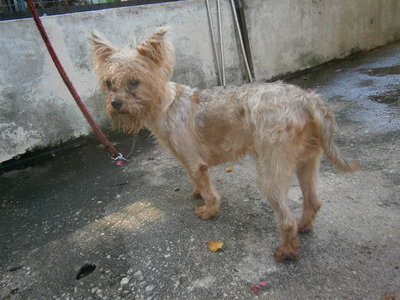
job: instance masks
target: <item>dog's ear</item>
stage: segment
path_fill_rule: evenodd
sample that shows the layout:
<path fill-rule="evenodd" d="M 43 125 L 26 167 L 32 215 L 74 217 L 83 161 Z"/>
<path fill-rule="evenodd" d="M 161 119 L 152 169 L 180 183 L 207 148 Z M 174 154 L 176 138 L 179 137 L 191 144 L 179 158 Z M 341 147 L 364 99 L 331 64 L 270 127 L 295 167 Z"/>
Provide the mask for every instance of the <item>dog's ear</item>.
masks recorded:
<path fill-rule="evenodd" d="M 140 55 L 165 68 L 168 70 L 168 73 L 172 73 L 172 70 L 174 62 L 174 54 L 171 48 L 165 40 L 164 36 L 167 32 L 167 29 L 163 28 L 160 28 L 150 35 L 146 41 L 140 43 L 137 47 L 137 51 Z"/>
<path fill-rule="evenodd" d="M 163 28 L 156 31 L 148 37 L 148 39 L 137 46 L 137 50 L 139 54 L 153 61 L 158 64 L 163 60 L 163 49 L 165 46 L 164 35 L 166 34 L 167 30 Z"/>
<path fill-rule="evenodd" d="M 148 40 L 153 40 L 162 41 L 164 38 L 164 36 L 167 32 L 168 31 L 167 28 L 163 27 L 159 28 L 148 37 Z"/>
<path fill-rule="evenodd" d="M 92 32 L 90 36 L 87 38 L 90 40 L 91 44 L 91 54 L 93 59 L 95 60 L 96 64 L 101 64 L 106 62 L 111 55 L 117 51 L 110 43 L 96 33 Z"/>

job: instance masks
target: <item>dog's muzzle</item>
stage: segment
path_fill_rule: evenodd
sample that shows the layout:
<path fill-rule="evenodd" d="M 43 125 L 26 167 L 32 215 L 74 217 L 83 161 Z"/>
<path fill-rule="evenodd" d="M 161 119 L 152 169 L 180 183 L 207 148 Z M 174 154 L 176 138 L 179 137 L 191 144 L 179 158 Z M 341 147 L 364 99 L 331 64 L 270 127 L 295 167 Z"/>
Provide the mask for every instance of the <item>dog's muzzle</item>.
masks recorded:
<path fill-rule="evenodd" d="M 117 110 L 119 110 L 123 105 L 123 101 L 119 99 L 115 99 L 115 100 L 111 102 L 112 107 Z"/>

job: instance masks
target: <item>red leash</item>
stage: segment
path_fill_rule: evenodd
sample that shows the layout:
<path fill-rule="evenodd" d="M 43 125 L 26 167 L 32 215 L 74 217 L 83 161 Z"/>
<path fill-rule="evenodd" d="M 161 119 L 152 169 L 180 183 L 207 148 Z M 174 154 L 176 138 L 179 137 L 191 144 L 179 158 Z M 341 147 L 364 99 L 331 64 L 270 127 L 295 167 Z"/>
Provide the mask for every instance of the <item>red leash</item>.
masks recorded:
<path fill-rule="evenodd" d="M 39 17 L 38 13 L 32 0 L 27 0 L 27 3 L 37 27 L 41 35 L 51 57 L 59 73 L 78 106 L 86 119 L 94 131 L 97 135 L 104 146 L 114 160 L 116 160 L 118 165 L 122 165 L 124 160 L 126 160 L 121 153 L 118 152 L 114 145 L 110 143 L 106 137 L 92 117 L 76 91 L 71 81 L 70 81 L 57 56 L 48 37 L 44 27 Z"/>

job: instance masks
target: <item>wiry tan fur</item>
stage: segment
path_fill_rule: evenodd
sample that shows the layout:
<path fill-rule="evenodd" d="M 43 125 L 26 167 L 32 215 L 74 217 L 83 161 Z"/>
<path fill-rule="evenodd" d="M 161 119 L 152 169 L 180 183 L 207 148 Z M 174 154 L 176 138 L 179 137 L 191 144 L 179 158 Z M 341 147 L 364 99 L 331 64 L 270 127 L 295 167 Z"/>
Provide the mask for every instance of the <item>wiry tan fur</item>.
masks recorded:
<path fill-rule="evenodd" d="M 118 49 L 94 33 L 90 39 L 92 43 L 92 54 L 102 90 L 106 93 L 105 107 L 112 120 L 114 127 L 118 127 L 127 132 L 136 132 L 145 127 L 149 129 L 163 145 L 167 147 L 181 163 L 194 184 L 193 194 L 202 196 L 206 204 L 196 210 L 196 214 L 205 220 L 216 215 L 220 206 L 220 198 L 211 181 L 208 172 L 208 168 L 224 162 L 236 160 L 246 154 L 251 154 L 256 158 L 261 191 L 267 197 L 276 213 L 277 223 L 281 238 L 281 243 L 275 251 L 276 260 L 298 257 L 298 232 L 306 232 L 311 230 L 315 216 L 322 203 L 317 195 L 316 184 L 320 159 L 323 151 L 339 170 L 351 172 L 359 169 L 358 162 L 345 160 L 333 140 L 335 125 L 334 116 L 328 109 L 323 99 L 315 93 L 307 93 L 298 87 L 280 82 L 274 83 L 244 85 L 240 87 L 222 88 L 210 90 L 198 90 L 169 81 L 174 63 L 174 53 L 164 38 L 166 31 L 161 28 L 133 50 Z M 296 172 L 304 198 L 303 214 L 297 223 L 288 206 L 287 194 L 291 178 Z"/>

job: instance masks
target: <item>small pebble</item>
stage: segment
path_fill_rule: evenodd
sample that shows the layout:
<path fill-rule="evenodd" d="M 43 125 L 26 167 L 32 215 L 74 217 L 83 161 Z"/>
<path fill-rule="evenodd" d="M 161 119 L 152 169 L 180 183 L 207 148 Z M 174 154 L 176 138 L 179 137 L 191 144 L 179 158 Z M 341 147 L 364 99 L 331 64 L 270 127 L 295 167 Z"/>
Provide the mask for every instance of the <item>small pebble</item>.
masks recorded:
<path fill-rule="evenodd" d="M 155 287 L 154 285 L 149 285 L 145 288 L 146 292 L 148 292 L 149 293 L 153 291 Z"/>
<path fill-rule="evenodd" d="M 121 285 L 125 285 L 129 283 L 130 279 L 128 277 L 124 277 L 124 279 L 123 277 L 120 283 Z"/>
<path fill-rule="evenodd" d="M 139 280 L 143 280 L 144 278 L 141 271 L 139 269 L 138 271 L 134 273 L 134 276 L 138 278 Z"/>

